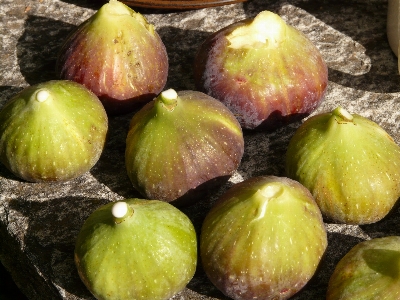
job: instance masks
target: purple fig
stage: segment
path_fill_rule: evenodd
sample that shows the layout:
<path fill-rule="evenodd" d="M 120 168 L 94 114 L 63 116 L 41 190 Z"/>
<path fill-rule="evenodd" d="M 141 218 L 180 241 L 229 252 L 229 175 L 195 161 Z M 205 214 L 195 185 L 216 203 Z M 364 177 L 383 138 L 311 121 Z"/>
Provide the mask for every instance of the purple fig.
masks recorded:
<path fill-rule="evenodd" d="M 176 92 L 173 88 L 162 92 L 156 99 L 146 105 L 138 112 L 132 118 L 126 142 L 126 166 L 129 177 L 134 187 L 144 196 L 151 199 L 157 199 L 177 203 L 181 202 L 190 203 L 186 199 L 198 199 L 193 191 L 215 181 L 218 183 L 220 178 L 230 177 L 239 165 L 244 151 L 244 141 L 241 128 L 235 117 L 222 103 L 207 95 L 196 91 L 184 91 Z"/>
<path fill-rule="evenodd" d="M 389 237 L 376 238 L 362 242 L 353 247 L 338 263 L 329 281 L 326 300 L 361 300 L 384 299 L 390 300 L 399 299 L 400 271 L 400 236 L 387 236 Z"/>
<path fill-rule="evenodd" d="M 164 44 L 153 26 L 143 16 L 117 0 L 110 0 L 109 3 L 103 5 L 94 15 L 84 22 L 69 35 L 60 50 L 57 62 L 57 74 L 63 79 L 73 80 L 84 85 L 98 96 L 109 114 L 117 114 L 128 113 L 150 101 L 163 89 L 167 79 L 168 71 L 168 57 Z"/>
<path fill-rule="evenodd" d="M 103 106 L 97 97 L 82 85 L 71 81 L 53 80 L 26 88 L 9 100 L 0 111 L 0 161 L 15 175 L 25 180 L 33 182 L 48 181 L 66 181 L 77 177 L 90 170 L 98 160 L 102 152 L 105 143 L 108 126 L 108 119 Z"/>
<path fill-rule="evenodd" d="M 283 21 L 280 16 L 268 11 L 263 11 L 254 18 L 234 23 L 222 29 L 208 37 L 201 46 L 195 58 L 195 82 L 198 89 L 221 101 L 230 108 L 238 119 L 242 127 L 248 129 L 274 129 L 280 126 L 304 117 L 316 109 L 322 100 L 328 84 L 328 69 L 318 49 L 304 34 Z"/>
<path fill-rule="evenodd" d="M 251 178 L 235 185 L 219 198 L 207 215 L 202 226 L 200 240 L 200 253 L 203 267 L 208 277 L 215 286 L 230 298 L 237 300 L 261 299 L 265 300 L 280 299 L 288 299 L 304 287 L 315 273 L 327 246 L 327 235 L 319 208 L 308 190 L 299 183 L 288 178 L 271 176 L 260 176 Z"/>
<path fill-rule="evenodd" d="M 300 182 L 311 191 L 323 214 L 328 220 L 341 223 L 354 224 L 365 224 L 377 222 L 388 214 L 400 196 L 400 148 L 383 128 L 374 122 L 357 114 L 351 114 L 340 106 L 331 112 L 318 114 L 305 121 L 295 133 L 288 146 L 286 157 L 286 168 L 287 176 Z"/>
<path fill-rule="evenodd" d="M 197 262 L 197 240 L 195 230 L 189 218 L 182 212 L 166 202 L 155 200 L 128 199 L 126 200 L 107 204 L 99 208 L 90 215 L 83 225 L 77 237 L 75 248 L 75 261 L 80 278 L 89 290 L 97 299 L 110 300 L 114 299 L 125 300 L 137 299 L 150 300 L 164 300 L 168 299 L 185 288 L 195 273 Z"/>

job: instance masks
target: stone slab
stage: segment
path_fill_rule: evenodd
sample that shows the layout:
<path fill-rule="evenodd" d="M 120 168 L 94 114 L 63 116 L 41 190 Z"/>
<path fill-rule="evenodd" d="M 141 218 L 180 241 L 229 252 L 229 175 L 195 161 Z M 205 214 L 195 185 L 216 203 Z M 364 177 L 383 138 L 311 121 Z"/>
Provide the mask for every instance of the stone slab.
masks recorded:
<path fill-rule="evenodd" d="M 169 78 L 166 87 L 178 90 L 193 89 L 192 66 L 195 51 L 209 34 L 236 21 L 253 16 L 263 10 L 270 10 L 280 14 L 286 21 L 306 34 L 319 48 L 329 67 L 329 87 L 324 101 L 315 113 L 331 110 L 340 105 L 350 111 L 372 119 L 379 124 L 400 144 L 400 80 L 397 69 L 397 57 L 391 52 L 386 36 L 387 1 L 383 0 L 297 0 L 291 1 L 251 0 L 243 3 L 197 10 L 169 11 L 139 9 L 156 28 L 167 47 L 170 62 Z M 70 182 L 49 184 L 24 182 L 10 174 L 4 167 L 0 166 L 0 260 L 11 273 L 18 286 L 29 299 L 93 299 L 78 277 L 73 261 L 73 251 L 75 239 L 81 226 L 90 213 L 103 204 L 125 198 L 140 197 L 131 185 L 125 171 L 123 156 L 128 125 L 132 114 L 110 118 L 110 135 L 102 157 L 91 171 Z M 57 50 L 67 33 L 93 14 L 101 5 L 101 1 L 55 0 L 0 0 L 0 35 L 1 41 L 0 62 L 0 106 L 23 87 L 55 78 L 54 69 Z M 205 215 L 216 198 L 230 186 L 247 178 L 260 175 L 284 176 L 284 155 L 290 138 L 300 123 L 295 123 L 270 133 L 245 133 L 245 153 L 241 165 L 230 181 L 203 202 L 184 209 L 198 230 Z M 400 234 L 400 215 L 398 209 L 378 223 L 360 226 L 326 223 L 329 245 L 320 269 L 307 286 L 292 298 L 297 300 L 324 299 L 329 278 L 337 262 L 355 243 L 372 238 Z M 200 268 L 185 290 L 177 295 L 173 299 L 226 299 L 223 295 L 213 287 Z"/>

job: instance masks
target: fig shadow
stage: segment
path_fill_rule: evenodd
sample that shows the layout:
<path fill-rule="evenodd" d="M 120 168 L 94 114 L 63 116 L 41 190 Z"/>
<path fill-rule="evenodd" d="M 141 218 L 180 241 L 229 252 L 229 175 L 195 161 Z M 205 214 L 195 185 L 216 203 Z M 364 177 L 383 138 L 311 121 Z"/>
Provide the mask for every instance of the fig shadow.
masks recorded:
<path fill-rule="evenodd" d="M 76 26 L 52 19 L 36 16 L 28 15 L 28 16 L 24 24 L 24 31 L 18 40 L 16 47 L 18 63 L 21 73 L 25 79 L 31 86 L 39 83 L 58 79 L 55 72 L 55 68 L 58 52 L 61 45 L 64 41 L 66 37 Z"/>
<path fill-rule="evenodd" d="M 169 69 L 167 81 L 164 90 L 171 88 L 175 89 L 176 91 L 185 90 L 196 90 L 194 82 L 194 71 L 193 67 L 196 54 L 202 42 L 208 37 L 210 33 L 197 30 L 192 30 L 182 29 L 170 26 L 166 26 L 158 29 L 157 32 L 165 45 L 169 61 Z M 182 47 L 181 41 L 184 41 L 184 47 Z"/>
<path fill-rule="evenodd" d="M 9 208 L 16 211 L 24 216 L 28 221 L 26 232 L 23 240 L 24 246 L 24 250 L 20 250 L 20 245 L 14 245 L 14 251 L 26 253 L 19 254 L 20 260 L 24 259 L 28 260 L 24 269 L 27 273 L 14 275 L 20 278 L 19 282 L 27 282 L 26 286 L 20 288 L 28 295 L 35 295 L 40 298 L 44 295 L 36 289 L 43 287 L 50 299 L 49 291 L 52 295 L 53 299 L 59 297 L 59 292 L 55 285 L 60 286 L 68 292 L 78 297 L 88 299 L 91 295 L 80 279 L 74 261 L 74 251 L 75 241 L 78 234 L 83 223 L 92 212 L 99 207 L 109 202 L 107 199 L 100 199 L 85 197 L 76 197 L 74 196 L 51 199 L 42 202 L 30 201 L 20 198 L 10 200 L 9 204 Z M 45 283 L 45 279 L 38 274 L 45 274 L 53 284 Z M 27 253 L 30 258 L 25 258 Z"/>
<path fill-rule="evenodd" d="M 329 280 L 337 264 L 346 253 L 358 243 L 364 241 L 363 239 L 352 236 L 339 233 L 329 232 L 327 233 L 328 239 L 328 246 L 313 276 L 305 286 L 296 294 L 290 299 L 297 300 L 311 299 L 316 300 L 325 300 Z"/>
<path fill-rule="evenodd" d="M 400 91 L 400 78 L 398 75 L 397 58 L 392 51 L 387 40 L 386 27 L 387 3 L 380 3 L 376 2 L 366 5 L 355 0 L 347 1 L 342 0 L 334 2 L 324 1 L 314 0 L 300 3 L 299 2 L 298 7 L 302 8 L 320 20 L 361 45 L 365 48 L 365 54 L 370 60 L 370 69 L 366 73 L 359 75 L 355 75 L 329 68 L 329 80 L 343 86 L 366 91 L 380 93 L 391 93 Z M 343 60 L 342 64 L 346 66 L 356 53 L 348 53 L 349 60 Z M 339 40 L 336 45 L 339 47 Z"/>
<path fill-rule="evenodd" d="M 400 200 L 399 198 L 395 204 L 385 217 L 378 221 L 370 224 L 360 225 L 360 227 L 369 237 L 374 238 L 378 238 L 386 236 L 400 236 L 400 229 L 398 225 L 400 221 Z"/>

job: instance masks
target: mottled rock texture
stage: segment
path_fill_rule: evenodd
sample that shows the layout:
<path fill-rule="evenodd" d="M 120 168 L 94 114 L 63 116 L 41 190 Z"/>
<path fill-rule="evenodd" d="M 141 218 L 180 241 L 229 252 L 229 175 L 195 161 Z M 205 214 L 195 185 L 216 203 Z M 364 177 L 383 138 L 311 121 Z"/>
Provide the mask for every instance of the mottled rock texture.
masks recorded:
<path fill-rule="evenodd" d="M 319 48 L 329 67 L 329 85 L 324 101 L 315 113 L 331 110 L 340 105 L 349 111 L 370 118 L 379 124 L 400 144 L 400 79 L 397 69 L 397 57 L 391 52 L 386 36 L 387 0 L 295 0 L 291 1 L 251 0 L 244 3 L 197 10 L 169 11 L 139 9 L 157 29 L 166 46 L 170 61 L 169 77 L 166 88 L 193 89 L 192 64 L 195 53 L 200 44 L 210 33 L 241 19 L 253 17 L 262 10 L 271 10 L 281 15 L 286 21 L 306 34 Z M 89 214 L 102 204 L 120 199 L 139 196 L 132 187 L 126 174 L 124 162 L 125 139 L 132 114 L 111 118 L 109 137 L 102 157 L 90 172 L 70 182 L 49 184 L 24 182 L 15 177 L 1 165 L 0 170 L 0 260 L 12 274 L 16 283 L 29 299 L 93 299 L 79 278 L 73 260 L 74 243 L 79 229 Z M 97 10 L 104 3 L 100 1 L 58 0 L 2 0 L 0 7 L 0 35 L 1 39 L 0 64 L 0 107 L 14 94 L 27 86 L 55 78 L 54 68 L 58 49 L 68 33 Z M 213 201 L 232 184 L 253 176 L 262 175 L 284 176 L 284 156 L 288 142 L 300 123 L 295 123 L 272 132 L 245 133 L 245 153 L 239 169 L 229 181 L 198 204 L 184 209 L 199 231 L 203 219 Z M 326 223 L 329 242 L 328 250 L 316 275 L 302 291 L 292 298 L 297 300 L 324 299 L 329 278 L 336 264 L 347 251 L 360 241 L 377 237 L 400 234 L 400 213 L 397 206 L 391 214 L 374 225 L 354 226 Z M 211 285 L 200 268 L 185 290 L 173 299 L 226 299 Z"/>

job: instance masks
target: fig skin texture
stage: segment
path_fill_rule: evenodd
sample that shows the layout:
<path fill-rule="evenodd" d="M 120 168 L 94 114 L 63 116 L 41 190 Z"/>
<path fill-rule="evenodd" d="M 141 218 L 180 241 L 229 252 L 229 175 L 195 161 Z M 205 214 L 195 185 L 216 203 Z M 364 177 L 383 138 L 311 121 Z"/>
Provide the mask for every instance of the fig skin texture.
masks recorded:
<path fill-rule="evenodd" d="M 0 112 L 0 160 L 13 174 L 22 179 L 32 182 L 67 181 L 76 178 L 88 171 L 97 163 L 105 144 L 108 127 L 108 118 L 103 106 L 97 97 L 82 85 L 72 81 L 54 80 L 27 87 L 10 99 L 2 108 Z"/>
<path fill-rule="evenodd" d="M 327 246 L 327 235 L 320 210 L 308 190 L 299 183 L 284 177 L 268 176 L 252 177 L 235 185 L 219 198 L 207 215 L 202 226 L 200 238 L 200 253 L 203 267 L 210 281 L 227 296 L 235 300 L 267 299 L 288 299 L 304 287 L 315 273 Z"/>
<path fill-rule="evenodd" d="M 173 88 L 162 92 L 156 99 L 146 105 L 133 116 L 127 137 L 125 158 L 127 172 L 133 185 L 141 194 L 150 199 L 157 199 L 172 202 L 176 205 L 184 205 L 191 204 L 199 199 L 203 189 L 220 184 L 222 180 L 229 178 L 238 167 L 244 152 L 244 142 L 243 135 L 240 125 L 232 113 L 219 101 L 203 93 L 196 91 L 181 91 L 177 93 Z"/>
<path fill-rule="evenodd" d="M 357 114 L 350 114 L 340 106 L 331 112 L 318 114 L 305 121 L 295 133 L 289 143 L 286 155 L 286 175 L 291 178 L 300 182 L 311 191 L 323 214 L 327 220 L 340 223 L 353 224 L 367 224 L 377 222 L 386 216 L 394 206 L 400 196 L 400 148 L 383 128 L 374 122 Z"/>
<path fill-rule="evenodd" d="M 301 32 L 283 21 L 280 16 L 268 11 L 262 11 L 253 19 L 248 19 L 231 24 L 208 37 L 199 48 L 195 58 L 194 76 L 197 89 L 223 102 L 237 117 L 242 127 L 246 129 L 271 130 L 303 118 L 316 109 L 322 101 L 328 84 L 328 70 L 324 60 L 316 46 Z"/>
<path fill-rule="evenodd" d="M 153 26 L 141 14 L 136 12 L 121 2 L 114 0 L 110 0 L 109 3 L 104 4 L 94 15 L 84 22 L 67 37 L 59 52 L 56 69 L 58 76 L 62 79 L 72 80 L 82 84 L 95 93 L 103 103 L 109 115 L 118 115 L 128 113 L 142 106 L 151 100 L 162 91 L 167 80 L 168 70 L 168 57 L 165 46 Z"/>
<path fill-rule="evenodd" d="M 137 199 L 128 199 L 126 200 L 107 204 L 99 208 L 90 215 L 83 225 L 77 237 L 75 249 L 75 261 L 80 277 L 88 289 L 97 299 L 108 300 L 140 299 L 147 300 L 157 300 L 168 299 L 185 288 L 187 284 L 193 277 L 197 263 L 197 240 L 195 230 L 189 218 L 182 212 L 170 204 L 162 201 Z"/>
<path fill-rule="evenodd" d="M 327 300 L 365 300 L 380 299 L 389 300 L 400 299 L 400 271 L 399 267 L 400 263 L 400 236 L 386 236 L 388 237 L 376 238 L 362 242 L 353 247 L 338 263 L 328 283 Z"/>

